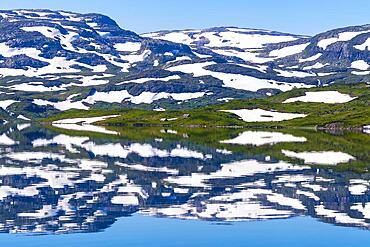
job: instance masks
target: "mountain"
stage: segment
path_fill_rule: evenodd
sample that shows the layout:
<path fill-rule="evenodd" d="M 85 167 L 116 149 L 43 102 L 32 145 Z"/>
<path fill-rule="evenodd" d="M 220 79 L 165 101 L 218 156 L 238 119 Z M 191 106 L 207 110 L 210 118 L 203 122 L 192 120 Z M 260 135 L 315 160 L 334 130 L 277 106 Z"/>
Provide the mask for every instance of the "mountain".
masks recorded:
<path fill-rule="evenodd" d="M 106 16 L 98 14 L 81 14 L 64 11 L 36 10 L 10 10 L 0 12 L 0 117 L 4 119 L 15 117 L 24 119 L 49 116 L 53 114 L 71 109 L 140 108 L 149 109 L 164 108 L 169 109 L 190 108 L 212 104 L 231 99 L 244 99 L 265 97 L 295 88 L 320 86 L 335 83 L 353 83 L 370 81 L 370 25 L 350 27 L 333 30 L 311 37 L 264 30 L 230 27 L 221 27 L 199 30 L 162 31 L 140 35 L 119 27 L 115 21 Z"/>

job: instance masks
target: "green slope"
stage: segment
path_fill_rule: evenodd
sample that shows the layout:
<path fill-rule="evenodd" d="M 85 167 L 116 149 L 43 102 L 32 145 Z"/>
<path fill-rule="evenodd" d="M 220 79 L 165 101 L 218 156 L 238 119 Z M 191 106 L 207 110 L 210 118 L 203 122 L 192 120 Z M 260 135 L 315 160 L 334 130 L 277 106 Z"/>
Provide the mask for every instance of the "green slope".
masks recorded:
<path fill-rule="evenodd" d="M 346 84 L 307 89 L 297 89 L 274 96 L 263 99 L 241 100 L 236 100 L 225 103 L 189 110 L 176 110 L 161 112 L 156 112 L 148 110 L 133 109 L 113 110 L 102 110 L 86 111 L 74 110 L 65 112 L 43 120 L 45 122 L 50 122 L 59 119 L 79 117 L 83 116 L 86 117 L 118 114 L 121 116 L 103 121 L 97 124 L 108 125 L 150 125 L 173 126 L 205 126 L 209 127 L 222 126 L 267 127 L 319 127 L 352 128 L 370 124 L 370 85 L 364 83 L 362 84 Z M 242 121 L 237 115 L 219 111 L 222 110 L 245 109 L 253 109 L 258 108 L 269 110 L 275 110 L 280 112 L 295 113 L 302 113 L 307 115 L 307 117 L 278 122 L 260 122 L 249 123 Z M 358 98 L 349 102 L 341 104 L 310 103 L 300 102 L 283 104 L 284 100 L 294 97 L 303 96 L 305 92 L 320 91 L 328 91 L 333 90 L 353 96 Z"/>

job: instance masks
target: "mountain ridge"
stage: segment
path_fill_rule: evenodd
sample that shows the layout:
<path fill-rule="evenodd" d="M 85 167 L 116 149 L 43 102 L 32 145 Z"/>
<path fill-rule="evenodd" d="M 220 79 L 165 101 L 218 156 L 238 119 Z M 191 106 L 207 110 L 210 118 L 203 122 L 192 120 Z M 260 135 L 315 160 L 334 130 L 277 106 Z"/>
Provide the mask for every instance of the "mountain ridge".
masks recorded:
<path fill-rule="evenodd" d="M 80 14 L 68 11 L 33 10 L 0 10 L 0 107 L 4 115 L 10 117 L 20 115 L 30 118 L 37 116 L 46 117 L 59 112 L 72 109 L 137 108 L 150 109 L 161 108 L 172 109 L 191 108 L 219 103 L 225 98 L 244 99 L 265 97 L 295 88 L 321 86 L 336 83 L 350 83 L 369 82 L 370 74 L 370 53 L 369 48 L 370 24 L 335 29 L 313 36 L 298 35 L 261 29 L 230 27 L 216 27 L 204 29 L 169 30 L 140 34 L 122 28 L 110 17 L 95 13 Z"/>

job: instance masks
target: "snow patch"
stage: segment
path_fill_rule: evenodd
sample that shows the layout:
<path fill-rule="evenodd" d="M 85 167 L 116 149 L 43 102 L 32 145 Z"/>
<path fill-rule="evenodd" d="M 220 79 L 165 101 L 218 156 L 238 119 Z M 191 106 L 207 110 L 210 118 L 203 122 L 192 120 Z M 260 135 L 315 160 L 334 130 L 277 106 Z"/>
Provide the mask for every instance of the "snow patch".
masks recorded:
<path fill-rule="evenodd" d="M 61 111 L 67 111 L 65 110 L 75 109 L 88 110 L 89 108 L 88 106 L 84 105 L 81 101 L 73 102 L 70 100 L 61 101 L 57 102 L 53 102 L 41 99 L 35 99 L 34 98 L 33 103 L 40 106 L 46 106 L 50 105 L 55 108 Z"/>
<path fill-rule="evenodd" d="M 282 121 L 289 120 L 297 118 L 302 118 L 307 116 L 305 114 L 291 113 L 285 113 L 274 111 L 269 111 L 261 109 L 240 109 L 238 110 L 222 110 L 220 111 L 232 113 L 239 116 L 243 121 L 248 122 L 267 122 Z"/>
<path fill-rule="evenodd" d="M 340 163 L 347 163 L 351 160 L 355 160 L 356 158 L 346 153 L 333 151 L 311 152 L 299 152 L 299 153 L 291 151 L 286 150 L 282 150 L 282 153 L 287 156 L 293 158 L 301 159 L 304 160 L 304 163 L 309 164 L 333 165 L 336 165 Z"/>
<path fill-rule="evenodd" d="M 343 32 L 335 35 L 338 37 L 334 37 L 320 40 L 317 44 L 320 47 L 325 50 L 328 46 L 334 43 L 342 41 L 348 41 L 352 39 L 361 34 L 370 32 L 370 31 L 361 31 L 357 32 Z"/>
<path fill-rule="evenodd" d="M 357 69 L 359 70 L 363 70 L 365 71 L 370 68 L 370 66 L 366 61 L 362 60 L 358 60 L 351 63 L 351 68 Z"/>
<path fill-rule="evenodd" d="M 205 69 L 205 67 L 215 64 L 214 62 L 206 62 L 202 63 L 188 64 L 176 66 L 168 68 L 169 71 L 179 71 L 185 73 L 192 74 L 196 77 L 207 76 L 207 75 L 212 76 L 223 81 L 225 87 L 228 87 L 237 89 L 241 89 L 255 92 L 261 89 L 270 88 L 274 88 L 279 89 L 283 91 L 287 91 L 292 89 L 295 87 L 312 87 L 302 83 L 290 83 L 279 82 L 272 80 L 266 80 L 244 75 L 215 72 Z"/>
<path fill-rule="evenodd" d="M 145 83 L 149 81 L 162 81 L 167 82 L 171 80 L 177 80 L 182 78 L 178 75 L 174 75 L 170 76 L 161 78 L 142 78 L 126 81 L 118 83 L 116 84 L 119 85 L 130 83 L 136 83 L 140 84 Z"/>
<path fill-rule="evenodd" d="M 305 70 L 318 69 L 322 68 L 330 64 L 327 64 L 329 63 L 323 64 L 319 62 L 318 62 L 313 65 L 304 67 L 303 69 Z"/>
<path fill-rule="evenodd" d="M 283 142 L 305 142 L 308 140 L 304 137 L 297 137 L 289 134 L 285 134 L 278 132 L 256 131 L 246 131 L 242 133 L 237 137 L 233 139 L 229 140 L 220 141 L 220 143 L 234 144 L 245 145 L 252 145 L 259 146 L 268 144 L 270 145 Z"/>
<path fill-rule="evenodd" d="M 2 100 L 4 101 L 0 101 L 0 109 L 1 107 L 4 111 L 5 110 L 11 105 L 20 101 L 10 100 Z"/>
<path fill-rule="evenodd" d="M 304 43 L 306 44 L 302 44 L 285 47 L 280 49 L 271 51 L 269 55 L 277 58 L 281 58 L 289 56 L 300 53 L 301 52 L 307 48 L 310 44 L 311 43 Z"/>
<path fill-rule="evenodd" d="M 136 52 L 140 50 L 141 44 L 140 42 L 128 42 L 124 43 L 118 43 L 114 45 L 114 46 L 117 51 L 126 52 Z"/>
<path fill-rule="evenodd" d="M 307 102 L 326 103 L 331 104 L 340 103 L 344 103 L 349 102 L 357 98 L 358 97 L 351 97 L 350 95 L 339 93 L 341 92 L 335 91 L 319 91 L 317 92 L 307 92 L 306 91 L 305 96 L 296 97 L 287 99 L 282 103 L 287 103 L 298 102 L 298 101 L 303 102 Z"/>
<path fill-rule="evenodd" d="M 322 53 L 318 53 L 318 54 L 312 56 L 304 59 L 299 59 L 299 61 L 300 63 L 314 61 L 321 57 L 322 55 Z"/>
<path fill-rule="evenodd" d="M 359 50 L 365 51 L 366 49 L 369 50 L 370 48 L 370 38 L 366 38 L 368 39 L 363 43 L 359 45 L 356 45 L 353 47 Z"/>

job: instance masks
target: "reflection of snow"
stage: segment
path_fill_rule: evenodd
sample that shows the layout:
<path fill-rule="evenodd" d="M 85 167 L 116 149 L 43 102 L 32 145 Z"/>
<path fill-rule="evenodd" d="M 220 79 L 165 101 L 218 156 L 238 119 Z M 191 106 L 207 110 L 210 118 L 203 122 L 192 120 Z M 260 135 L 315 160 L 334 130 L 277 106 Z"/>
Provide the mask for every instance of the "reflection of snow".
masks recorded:
<path fill-rule="evenodd" d="M 111 199 L 111 202 L 114 204 L 131 205 L 139 205 L 139 202 L 137 197 L 136 196 L 128 195 L 126 196 L 116 196 Z"/>
<path fill-rule="evenodd" d="M 67 150 L 74 153 L 78 153 L 77 147 L 83 148 L 87 151 L 91 152 L 98 156 L 108 156 L 113 157 L 126 158 L 130 154 L 136 154 L 142 157 L 172 157 L 202 159 L 211 159 L 213 155 L 206 154 L 177 145 L 176 148 L 170 149 L 169 150 L 163 149 L 159 149 L 154 147 L 150 144 L 133 143 L 129 145 L 124 145 L 117 143 L 98 144 L 94 142 L 90 141 L 88 137 L 75 137 L 64 135 L 58 135 L 49 140 L 45 139 L 37 139 L 32 142 L 33 147 L 47 146 L 52 144 L 56 144 L 64 146 Z M 58 158 L 62 159 L 63 157 L 55 156 L 51 155 L 50 158 Z M 65 124 L 68 126 L 75 125 L 73 124 Z M 36 155 L 34 152 L 31 157 Z M 45 158 L 45 157 L 39 157 L 39 159 Z M 45 154 L 46 158 L 48 156 L 49 155 Z M 81 126 L 85 128 L 85 125 Z"/>
<path fill-rule="evenodd" d="M 16 142 L 10 138 L 5 134 L 5 133 L 1 135 L 0 138 L 0 145 L 5 145 L 9 146 L 14 145 L 18 142 Z"/>
<path fill-rule="evenodd" d="M 254 157 L 213 147 L 200 147 L 184 141 L 180 143 L 175 139 L 159 139 L 146 143 L 93 138 L 62 135 L 53 135 L 48 131 L 34 139 L 28 138 L 28 134 L 36 128 L 25 129 L 21 132 L 15 128 L 5 133 L 21 144 L 0 149 L 3 164 L 0 168 L 0 200 L 15 216 L 9 216 L 6 220 L 15 220 L 14 229 L 45 232 L 47 228 L 56 231 L 85 231 L 87 225 L 100 228 L 103 216 L 113 219 L 122 215 L 129 215 L 138 211 L 146 215 L 191 219 L 222 221 L 235 221 L 285 218 L 304 214 L 340 224 L 370 228 L 370 224 L 364 220 L 370 218 L 369 205 L 364 202 L 369 193 L 370 182 L 353 173 L 349 179 L 338 178 L 338 173 L 329 169 L 313 169 L 307 166 L 300 166 L 281 161 L 273 162 L 271 157 L 258 154 Z M 267 140 L 286 141 L 290 140 L 305 141 L 304 137 L 299 137 L 272 132 L 247 131 L 236 138 L 245 137 L 240 143 L 248 143 L 251 138 L 254 142 Z M 28 228 L 23 224 L 24 220 L 35 228 Z M 257 147 L 247 147 L 252 151 Z M 19 139 L 19 133 L 25 137 Z"/>
<path fill-rule="evenodd" d="M 353 179 L 349 181 L 351 182 L 350 183 L 349 190 L 352 195 L 364 195 L 367 191 L 370 186 L 370 182 L 365 180 L 359 179 Z"/>
<path fill-rule="evenodd" d="M 172 206 L 164 208 L 151 208 L 143 212 L 149 215 L 157 215 L 187 219 L 215 219 L 229 221 L 247 219 L 263 219 L 286 218 L 294 214 L 291 211 L 278 209 L 268 206 L 262 205 L 257 199 L 258 196 L 263 195 L 268 195 L 273 194 L 271 191 L 262 189 L 251 189 L 247 190 L 243 190 L 239 192 L 212 197 L 205 202 L 203 208 L 196 207 L 195 205 L 187 204 Z"/>
<path fill-rule="evenodd" d="M 219 170 L 209 174 L 197 173 L 193 173 L 189 176 L 180 176 L 168 177 L 167 181 L 174 184 L 198 187 L 208 187 L 207 181 L 208 182 L 213 179 L 221 179 L 242 177 L 247 176 L 251 176 L 257 174 L 272 173 L 278 171 L 297 171 L 307 169 L 307 167 L 299 166 L 295 166 L 285 162 L 269 163 L 260 162 L 256 160 L 244 160 L 230 163 L 222 164 Z"/>
<path fill-rule="evenodd" d="M 116 165 L 134 170 L 141 171 L 153 172 L 157 172 L 161 173 L 161 172 L 170 174 L 175 175 L 179 174 L 178 173 L 178 170 L 172 169 L 165 167 L 154 167 L 146 166 L 139 164 L 135 164 L 131 165 L 117 162 Z"/>
<path fill-rule="evenodd" d="M 364 220 L 364 219 L 355 218 L 351 217 L 347 214 L 339 212 L 335 210 L 326 209 L 324 205 L 319 205 L 315 207 L 316 214 L 323 217 L 328 218 L 335 219 L 333 220 L 337 223 L 348 224 L 353 224 L 363 226 L 368 226 L 368 225 Z"/>
<path fill-rule="evenodd" d="M 58 128 L 71 130 L 80 131 L 94 132 L 101 133 L 105 134 L 118 135 L 119 133 L 115 131 L 111 131 L 104 128 L 104 127 L 87 124 L 82 125 L 76 124 L 52 124 L 53 126 Z"/>
<path fill-rule="evenodd" d="M 96 122 L 102 121 L 107 119 L 112 118 L 119 116 L 120 115 L 111 115 L 109 116 L 92 117 L 86 118 L 77 118 L 65 119 L 54 121 L 52 125 L 58 128 L 73 130 L 82 131 L 86 131 L 102 133 L 109 134 L 117 135 L 119 133 L 117 132 L 108 130 L 103 127 L 100 126 L 90 125 Z"/>
<path fill-rule="evenodd" d="M 225 140 L 220 142 L 222 143 L 235 144 L 246 145 L 246 144 L 259 146 L 262 145 L 269 144 L 273 144 L 281 142 L 303 142 L 307 141 L 307 139 L 303 137 L 297 137 L 289 134 L 285 134 L 277 132 L 257 131 L 246 131 L 242 133 L 237 137 L 231 140 Z"/>
<path fill-rule="evenodd" d="M 331 151 L 313 152 L 303 152 L 297 153 L 292 151 L 282 150 L 282 153 L 287 156 L 293 158 L 303 159 L 306 164 L 312 164 L 335 165 L 341 163 L 346 163 L 350 161 L 351 160 L 355 160 L 356 158 L 346 153 L 340 152 Z"/>

